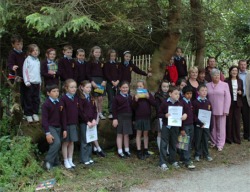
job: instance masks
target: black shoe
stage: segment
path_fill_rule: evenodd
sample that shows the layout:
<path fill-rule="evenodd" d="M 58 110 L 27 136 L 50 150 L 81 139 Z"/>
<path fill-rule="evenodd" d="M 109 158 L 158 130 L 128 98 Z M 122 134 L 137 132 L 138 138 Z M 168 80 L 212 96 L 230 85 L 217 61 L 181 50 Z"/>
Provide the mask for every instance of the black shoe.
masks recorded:
<path fill-rule="evenodd" d="M 123 159 L 127 157 L 123 154 L 125 153 L 118 153 L 118 156 Z"/>
<path fill-rule="evenodd" d="M 226 143 L 231 144 L 232 144 L 232 141 L 231 141 L 227 139 L 226 138 Z"/>
<path fill-rule="evenodd" d="M 92 154 L 97 155 L 98 155 L 98 151 L 96 150 L 97 151 L 92 151 Z"/>
<path fill-rule="evenodd" d="M 131 153 L 129 152 L 124 152 L 124 155 L 129 158 L 130 156 L 131 158 Z"/>
<path fill-rule="evenodd" d="M 144 160 L 145 159 L 141 150 L 138 150 L 137 153 L 137 158 L 141 160 Z"/>
<path fill-rule="evenodd" d="M 144 157 L 146 158 L 150 157 L 150 154 L 147 149 L 144 153 Z"/>
<path fill-rule="evenodd" d="M 97 155 L 101 157 L 106 157 L 106 154 L 102 151 L 98 152 L 97 151 Z"/>

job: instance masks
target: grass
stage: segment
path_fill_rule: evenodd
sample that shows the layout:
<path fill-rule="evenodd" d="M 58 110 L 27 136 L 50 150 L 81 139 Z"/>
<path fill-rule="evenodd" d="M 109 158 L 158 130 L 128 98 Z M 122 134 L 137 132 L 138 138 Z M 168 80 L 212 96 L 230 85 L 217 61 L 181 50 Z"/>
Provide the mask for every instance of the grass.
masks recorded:
<path fill-rule="evenodd" d="M 65 170 L 62 165 L 58 168 L 49 172 L 44 172 L 41 180 L 53 178 L 57 178 L 57 183 L 53 191 L 80 191 L 97 192 L 120 191 L 128 191 L 133 186 L 141 186 L 142 188 L 146 187 L 148 182 L 152 180 L 171 178 L 183 173 L 188 173 L 189 170 L 183 167 L 178 170 L 171 168 L 166 172 L 162 172 L 158 167 L 159 157 L 157 149 L 153 148 L 152 150 L 156 153 L 146 160 L 138 160 L 133 152 L 132 158 L 126 159 L 119 159 L 114 150 L 107 151 L 107 158 L 100 158 L 94 155 L 93 158 L 96 162 L 94 165 L 88 166 L 78 163 L 78 152 L 75 153 L 75 162 L 78 166 L 73 170 Z M 194 171 L 199 171 L 205 169 L 214 167 L 238 165 L 249 159 L 250 155 L 249 145 L 249 141 L 242 141 L 242 145 L 234 144 L 230 145 L 226 144 L 223 151 L 219 152 L 214 149 L 210 149 L 210 153 L 214 160 L 212 162 L 208 162 L 202 159 L 201 162 L 195 162 L 196 168 Z M 149 146 L 155 146 L 154 142 Z"/>

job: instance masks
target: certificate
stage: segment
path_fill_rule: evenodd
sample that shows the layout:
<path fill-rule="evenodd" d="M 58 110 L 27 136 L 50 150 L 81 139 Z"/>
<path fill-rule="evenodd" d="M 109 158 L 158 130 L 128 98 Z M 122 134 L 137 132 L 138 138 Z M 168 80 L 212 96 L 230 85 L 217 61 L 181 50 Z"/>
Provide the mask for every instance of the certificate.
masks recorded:
<path fill-rule="evenodd" d="M 97 128 L 96 124 L 95 126 L 90 128 L 87 124 L 86 135 L 86 142 L 88 143 L 94 141 L 96 141 L 98 139 L 97 134 Z"/>
<path fill-rule="evenodd" d="M 182 126 L 182 122 L 181 117 L 182 117 L 183 107 L 181 106 L 169 106 L 168 108 L 168 112 L 170 115 L 168 118 L 168 126 L 175 126 L 179 127 Z"/>
<path fill-rule="evenodd" d="M 198 119 L 204 124 L 204 128 L 208 128 L 210 127 L 211 115 L 211 111 L 200 109 L 199 108 L 198 115 Z"/>

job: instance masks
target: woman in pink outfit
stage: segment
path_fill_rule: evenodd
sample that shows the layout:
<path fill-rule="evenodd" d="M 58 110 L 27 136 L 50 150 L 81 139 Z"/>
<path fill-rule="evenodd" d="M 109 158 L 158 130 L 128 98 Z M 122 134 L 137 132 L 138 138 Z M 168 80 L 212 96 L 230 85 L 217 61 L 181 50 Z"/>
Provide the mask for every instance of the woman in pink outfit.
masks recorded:
<path fill-rule="evenodd" d="M 226 117 L 229 113 L 229 111 L 231 103 L 231 97 L 228 84 L 220 80 L 220 70 L 216 69 L 212 69 L 210 73 L 212 78 L 212 82 L 208 83 L 207 82 L 208 94 L 208 98 L 211 103 L 212 107 L 212 129 L 211 133 L 212 147 L 218 146 L 217 147 L 218 151 L 222 151 L 225 143 L 226 135 Z"/>

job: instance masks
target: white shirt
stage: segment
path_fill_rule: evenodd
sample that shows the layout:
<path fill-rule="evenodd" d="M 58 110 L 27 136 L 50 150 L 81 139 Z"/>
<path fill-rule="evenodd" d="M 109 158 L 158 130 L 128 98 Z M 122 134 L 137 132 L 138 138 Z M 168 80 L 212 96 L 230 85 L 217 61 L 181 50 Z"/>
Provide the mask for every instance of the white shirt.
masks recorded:
<path fill-rule="evenodd" d="M 23 66 L 23 77 L 25 85 L 36 84 L 41 84 L 40 66 L 40 62 L 39 59 L 31 56 L 28 56 L 25 60 Z"/>
<path fill-rule="evenodd" d="M 237 93 L 238 87 L 237 80 L 232 80 L 232 84 L 233 96 L 233 101 L 237 101 Z"/>

